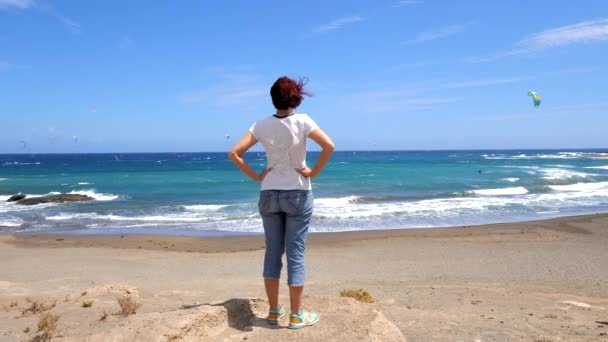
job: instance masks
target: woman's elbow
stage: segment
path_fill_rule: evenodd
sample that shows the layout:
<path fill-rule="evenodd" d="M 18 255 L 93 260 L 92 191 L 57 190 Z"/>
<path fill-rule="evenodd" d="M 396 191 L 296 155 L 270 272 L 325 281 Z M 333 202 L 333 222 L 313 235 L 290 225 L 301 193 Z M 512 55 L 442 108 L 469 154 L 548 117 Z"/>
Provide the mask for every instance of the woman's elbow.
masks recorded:
<path fill-rule="evenodd" d="M 228 153 L 228 157 L 231 161 L 236 162 L 240 156 L 239 155 L 236 151 L 231 151 Z"/>
<path fill-rule="evenodd" d="M 324 143 L 323 149 L 329 152 L 333 152 L 335 147 L 334 143 L 331 141 L 330 141 L 325 144 Z"/>

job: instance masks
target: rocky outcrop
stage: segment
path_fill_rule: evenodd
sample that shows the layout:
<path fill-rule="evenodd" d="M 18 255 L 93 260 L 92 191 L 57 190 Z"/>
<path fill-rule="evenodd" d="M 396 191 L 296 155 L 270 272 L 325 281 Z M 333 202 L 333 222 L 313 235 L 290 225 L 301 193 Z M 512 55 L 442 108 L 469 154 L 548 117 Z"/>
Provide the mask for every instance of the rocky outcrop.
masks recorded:
<path fill-rule="evenodd" d="M 27 196 L 23 194 L 17 194 L 12 196 L 6 201 L 9 202 L 13 202 L 21 200 L 25 198 Z"/>
<path fill-rule="evenodd" d="M 60 194 L 56 195 L 52 195 L 36 197 L 22 199 L 16 201 L 16 204 L 25 205 L 35 205 L 45 203 L 61 203 L 65 202 L 86 201 L 94 200 L 95 199 L 87 195 L 75 194 Z"/>

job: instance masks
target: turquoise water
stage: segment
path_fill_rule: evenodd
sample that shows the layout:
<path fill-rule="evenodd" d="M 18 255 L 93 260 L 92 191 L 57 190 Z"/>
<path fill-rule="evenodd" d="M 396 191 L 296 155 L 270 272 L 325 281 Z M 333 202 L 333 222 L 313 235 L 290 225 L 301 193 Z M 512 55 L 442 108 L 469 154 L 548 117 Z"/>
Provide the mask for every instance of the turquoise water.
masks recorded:
<path fill-rule="evenodd" d="M 608 211 L 608 159 L 600 158 L 593 150 L 561 151 L 526 150 L 522 151 L 442 151 L 336 152 L 324 173 L 312 182 L 316 199 L 312 231 L 323 231 L 450 226 L 537 219 Z M 200 234 L 258 233 L 262 231 L 256 205 L 259 184 L 250 181 L 233 166 L 224 153 L 161 153 L 157 154 L 88 154 L 0 155 L 0 233 L 57 232 L 111 234 L 115 233 Z M 50 204 L 27 207 L 5 202 L 9 196 L 18 193 L 40 195 L 54 193 L 83 193 L 95 197 L 97 201 L 76 203 Z M 265 161 L 263 153 L 248 153 L 246 157 L 253 166 L 261 170 Z M 314 163 L 317 153 L 309 153 L 309 164 Z"/>

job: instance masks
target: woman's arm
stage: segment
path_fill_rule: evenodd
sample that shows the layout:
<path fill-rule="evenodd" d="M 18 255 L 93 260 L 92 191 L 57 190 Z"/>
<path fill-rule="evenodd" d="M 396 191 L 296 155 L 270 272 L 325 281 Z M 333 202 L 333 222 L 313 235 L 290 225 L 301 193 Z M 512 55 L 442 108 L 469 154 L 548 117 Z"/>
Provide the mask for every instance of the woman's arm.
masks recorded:
<path fill-rule="evenodd" d="M 234 146 L 228 155 L 229 159 L 233 161 L 239 169 L 249 177 L 255 181 L 261 182 L 263 180 L 267 173 L 272 170 L 269 168 L 264 170 L 261 174 L 257 174 L 247 163 L 242 156 L 254 145 L 257 143 L 257 139 L 255 137 L 251 132 L 247 132 L 244 137 L 239 140 Z"/>
<path fill-rule="evenodd" d="M 329 160 L 332 153 L 334 149 L 334 143 L 329 137 L 321 128 L 311 131 L 308 136 L 319 145 L 321 146 L 322 150 L 320 154 L 314 167 L 311 170 L 308 166 L 301 169 L 295 170 L 304 176 L 312 178 L 317 177 L 321 172 Z"/>

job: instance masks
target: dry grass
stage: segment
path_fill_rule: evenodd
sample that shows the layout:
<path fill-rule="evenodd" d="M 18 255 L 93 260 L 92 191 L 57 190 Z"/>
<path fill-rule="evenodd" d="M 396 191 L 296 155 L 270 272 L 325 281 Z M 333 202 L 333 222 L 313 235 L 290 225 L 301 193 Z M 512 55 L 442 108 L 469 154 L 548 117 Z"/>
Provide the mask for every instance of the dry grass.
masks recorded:
<path fill-rule="evenodd" d="M 36 314 L 47 311 L 55 307 L 56 303 L 48 304 L 44 302 L 41 300 L 33 300 L 29 298 L 26 298 L 26 300 L 29 304 L 29 306 L 22 311 L 22 315 L 32 314 Z"/>
<path fill-rule="evenodd" d="M 121 309 L 117 314 L 124 316 L 128 316 L 134 314 L 136 314 L 136 312 L 142 305 L 142 303 L 135 301 L 132 297 L 128 296 L 124 296 L 126 297 L 121 297 L 117 298 L 118 303 Z"/>
<path fill-rule="evenodd" d="M 39 320 L 37 325 L 38 329 L 38 333 L 32 341 L 50 341 L 56 333 L 57 329 L 57 324 L 59 320 L 60 316 L 52 313 L 45 313 Z"/>
<path fill-rule="evenodd" d="M 9 305 L 11 308 L 14 307 L 18 306 L 18 302 L 14 300 L 10 302 Z"/>
<path fill-rule="evenodd" d="M 82 303 L 82 307 L 84 308 L 88 308 L 92 306 L 94 302 L 93 300 L 86 300 L 88 301 L 83 301 Z"/>
<path fill-rule="evenodd" d="M 353 298 L 359 301 L 367 303 L 373 303 L 376 301 L 375 300 L 371 294 L 367 291 L 362 289 L 345 289 L 340 292 L 340 296 L 343 297 L 348 297 Z"/>
<path fill-rule="evenodd" d="M 98 321 L 105 321 L 109 315 L 108 314 L 106 311 L 104 311 Z"/>
<path fill-rule="evenodd" d="M 26 327 L 23 331 L 25 334 L 26 332 L 26 334 L 30 332 L 30 327 Z"/>

